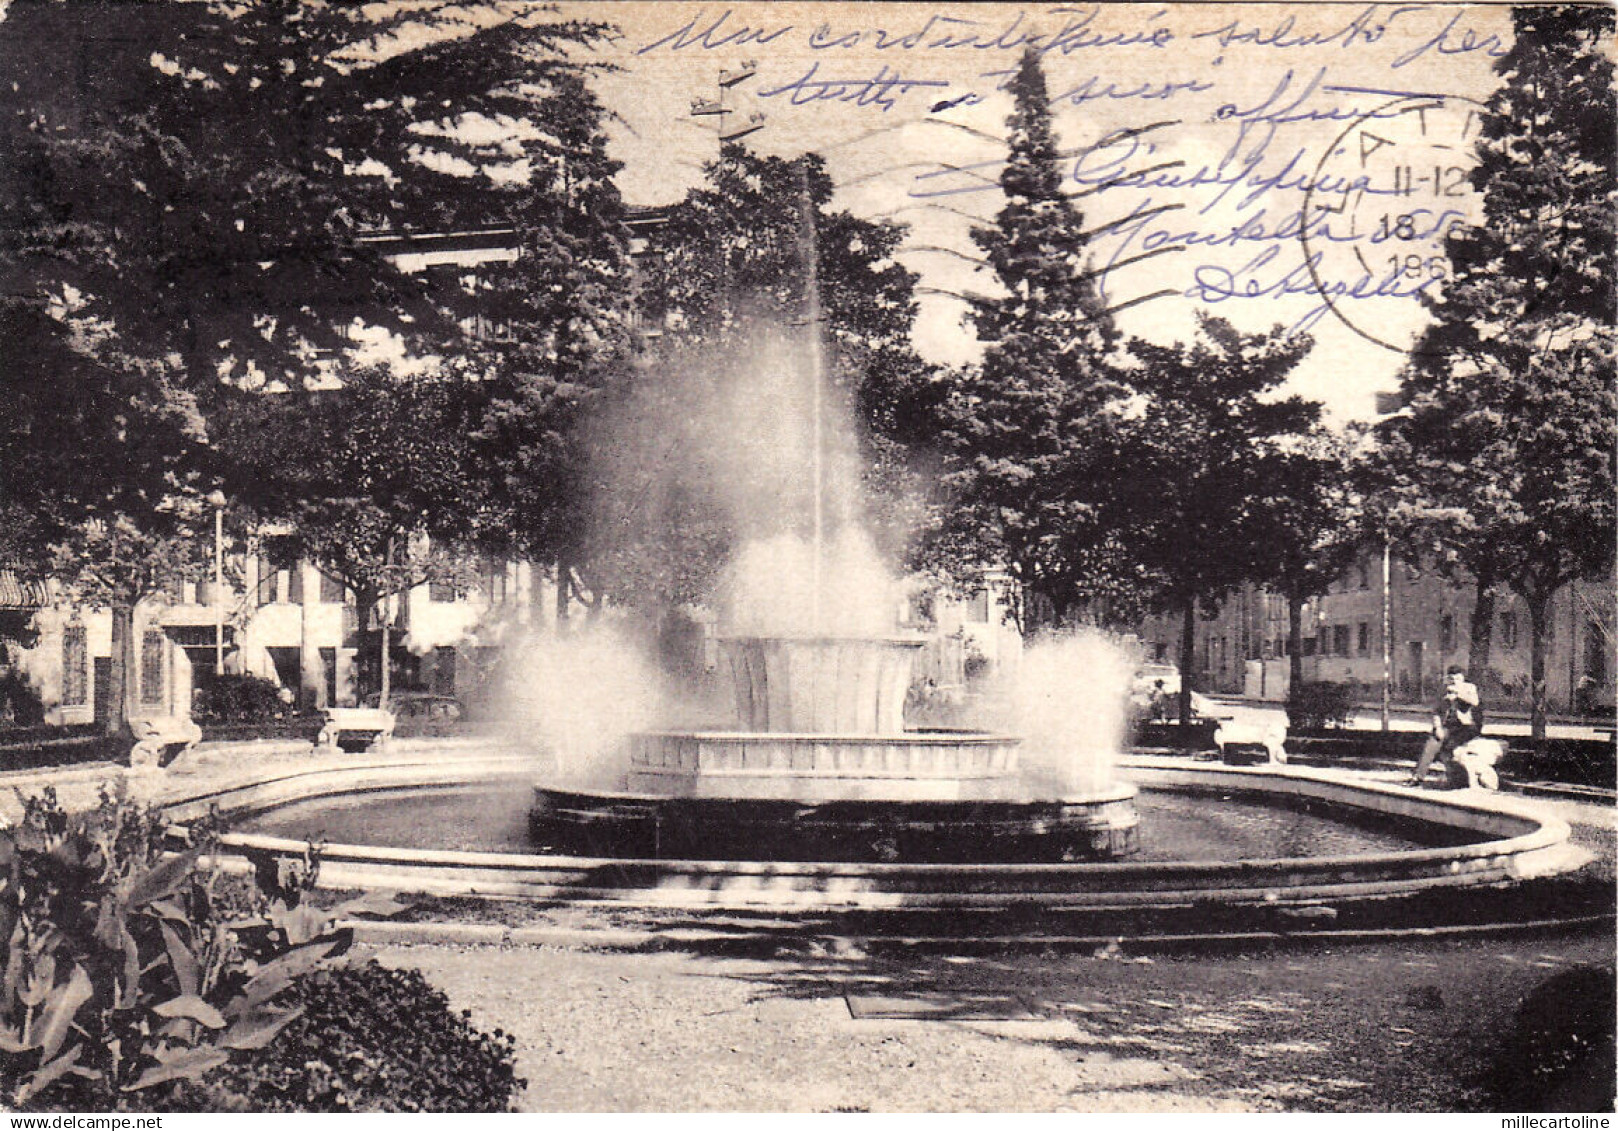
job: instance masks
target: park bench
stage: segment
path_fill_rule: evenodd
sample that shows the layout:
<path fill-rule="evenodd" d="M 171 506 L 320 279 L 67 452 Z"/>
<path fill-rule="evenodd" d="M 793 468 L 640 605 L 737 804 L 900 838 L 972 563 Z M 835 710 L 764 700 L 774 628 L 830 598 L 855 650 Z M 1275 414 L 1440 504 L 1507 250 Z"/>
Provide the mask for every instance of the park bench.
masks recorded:
<path fill-rule="evenodd" d="M 396 720 L 392 712 L 377 708 L 339 708 L 325 709 L 325 724 L 315 740 L 315 751 L 358 750 L 380 751 L 385 749 L 394 731 Z"/>
<path fill-rule="evenodd" d="M 1223 761 L 1229 764 L 1248 765 L 1259 763 L 1285 764 L 1287 759 L 1284 743 L 1287 732 L 1286 724 L 1280 721 L 1242 723 L 1224 717 L 1213 735 Z"/>
<path fill-rule="evenodd" d="M 155 769 L 169 766 L 179 757 L 196 746 L 202 739 L 202 729 L 187 716 L 164 715 L 129 718 L 127 728 L 133 741 L 129 754 L 129 766 L 135 769 Z"/>

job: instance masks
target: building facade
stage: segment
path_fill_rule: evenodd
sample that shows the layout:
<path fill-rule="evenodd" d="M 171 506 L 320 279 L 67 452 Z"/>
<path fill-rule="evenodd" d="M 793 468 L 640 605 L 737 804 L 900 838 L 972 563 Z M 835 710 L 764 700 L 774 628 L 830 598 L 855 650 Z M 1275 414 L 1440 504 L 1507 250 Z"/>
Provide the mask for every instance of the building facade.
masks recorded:
<path fill-rule="evenodd" d="M 134 609 L 135 670 L 131 716 L 190 714 L 194 688 L 219 670 L 271 680 L 301 709 L 357 704 L 365 686 L 375 686 L 376 623 L 361 625 L 352 594 L 306 561 L 280 561 L 260 553 L 236 557 L 231 573 L 245 582 L 216 595 L 211 583 L 183 581 Z M 385 604 L 392 623 L 392 687 L 477 699 L 501 647 L 519 633 L 555 631 L 555 585 L 530 563 L 491 560 L 480 563 L 475 584 L 463 591 L 439 582 L 420 585 Z M 70 725 L 104 722 L 112 701 L 112 613 L 110 609 L 77 606 L 60 599 L 56 586 L 36 586 L 5 610 L 12 623 L 0 655 L 0 722 Z M 373 678 L 362 680 L 360 668 L 368 663 Z"/>
<path fill-rule="evenodd" d="M 1475 598 L 1473 586 L 1446 581 L 1435 572 L 1392 558 L 1385 575 L 1381 553 L 1369 550 L 1332 583 L 1327 593 L 1304 603 L 1302 657 L 1305 680 L 1358 684 L 1368 700 L 1379 699 L 1386 673 L 1395 702 L 1425 703 L 1436 695 L 1448 665 L 1470 666 L 1471 623 Z M 1198 691 L 1279 701 L 1287 698 L 1289 673 L 1287 601 L 1282 595 L 1251 585 L 1228 597 L 1212 617 L 1197 618 L 1192 678 Z M 1611 583 L 1577 582 L 1561 588 L 1551 600 L 1547 618 L 1546 695 L 1552 710 L 1580 714 L 1612 713 L 1614 705 L 1615 586 Z M 1492 704 L 1526 708 L 1531 700 L 1531 626 L 1525 602 L 1504 591 L 1496 597 L 1494 630 L 1484 692 Z M 1172 663 L 1178 661 L 1179 620 L 1157 616 L 1141 626 L 1146 657 Z"/>

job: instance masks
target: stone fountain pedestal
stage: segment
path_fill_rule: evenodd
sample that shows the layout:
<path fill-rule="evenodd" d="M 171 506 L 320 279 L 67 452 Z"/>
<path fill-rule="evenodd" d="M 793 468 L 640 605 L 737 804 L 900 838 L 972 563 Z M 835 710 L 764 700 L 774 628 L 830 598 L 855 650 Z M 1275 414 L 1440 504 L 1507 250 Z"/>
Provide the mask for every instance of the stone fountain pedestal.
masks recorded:
<path fill-rule="evenodd" d="M 631 735 L 625 792 L 608 794 L 537 787 L 531 826 L 537 841 L 569 851 L 597 855 L 787 860 L 1044 861 L 1114 857 L 1135 851 L 1134 787 L 1118 786 L 1084 798 L 1031 798 L 1018 772 L 1018 737 L 963 731 L 906 731 L 902 714 L 915 656 L 924 643 L 918 638 L 748 637 L 724 642 L 735 694 L 735 731 L 650 732 Z"/>

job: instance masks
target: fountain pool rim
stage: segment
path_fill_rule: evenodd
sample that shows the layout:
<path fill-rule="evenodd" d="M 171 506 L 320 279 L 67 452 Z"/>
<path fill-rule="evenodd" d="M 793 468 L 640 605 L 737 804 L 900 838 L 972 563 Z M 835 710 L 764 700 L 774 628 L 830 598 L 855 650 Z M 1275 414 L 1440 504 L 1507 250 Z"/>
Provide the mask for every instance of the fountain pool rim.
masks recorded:
<path fill-rule="evenodd" d="M 1343 856 L 1255 860 L 981 864 L 837 863 L 627 859 L 491 853 L 333 844 L 322 846 L 321 887 L 521 898 L 553 903 L 712 911 L 959 911 L 1015 908 L 1058 911 L 1175 909 L 1205 903 L 1291 905 L 1381 899 L 1440 889 L 1507 884 L 1573 872 L 1590 858 L 1571 844 L 1567 822 L 1509 797 L 1472 791 L 1428 792 L 1330 770 L 1224 766 L 1185 758 L 1124 756 L 1119 762 L 1142 788 L 1209 789 L 1292 795 L 1465 828 L 1490 839 L 1449 847 Z M 188 795 L 177 781 L 164 802 L 164 812 L 181 825 L 216 806 L 227 813 L 255 813 L 295 801 L 400 788 L 452 786 L 534 774 L 531 755 L 469 753 L 449 757 L 413 752 L 378 758 L 323 759 L 267 773 L 244 764 L 237 778 Z M 221 850 L 229 866 L 248 868 L 255 858 L 302 855 L 305 841 L 237 832 L 224 837 Z"/>

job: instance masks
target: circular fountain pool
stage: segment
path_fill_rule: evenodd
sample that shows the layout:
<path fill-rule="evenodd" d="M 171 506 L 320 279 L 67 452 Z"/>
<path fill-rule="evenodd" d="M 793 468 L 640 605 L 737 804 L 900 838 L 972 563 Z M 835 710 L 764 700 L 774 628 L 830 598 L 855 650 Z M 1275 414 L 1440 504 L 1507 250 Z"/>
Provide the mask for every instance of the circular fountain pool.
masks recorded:
<path fill-rule="evenodd" d="M 1145 831 L 1135 861 L 1226 861 L 1338 856 L 1396 852 L 1473 843 L 1487 838 L 1481 833 L 1425 820 L 1399 820 L 1360 810 L 1266 798 L 1264 794 L 1144 789 L 1134 799 Z M 553 848 L 530 838 L 528 782 L 521 779 L 400 789 L 299 800 L 254 815 L 237 826 L 243 831 L 299 840 L 385 847 L 435 849 L 464 852 L 553 854 Z"/>
<path fill-rule="evenodd" d="M 230 833 L 222 847 L 244 865 L 303 853 L 307 836 L 324 835 L 320 883 L 331 888 L 528 899 L 540 906 L 613 906 L 647 916 L 675 912 L 687 917 L 765 915 L 778 925 L 854 916 L 863 932 L 878 918 L 900 930 L 976 937 L 1015 934 L 1239 931 L 1272 928 L 1277 915 L 1342 915 L 1344 923 L 1418 923 L 1447 918 L 1460 899 L 1473 915 L 1542 918 L 1563 912 L 1532 901 L 1500 913 L 1502 891 L 1524 892 L 1580 867 L 1588 857 L 1570 845 L 1567 824 L 1519 800 L 1490 795 L 1417 791 L 1348 773 L 1296 768 L 1228 767 L 1182 758 L 1125 758 L 1123 772 L 1138 785 L 1155 844 L 1128 861 L 1069 863 L 955 863 L 632 859 L 540 854 L 525 841 L 534 763 L 509 754 L 422 750 L 369 759 L 321 760 L 267 774 L 243 763 L 237 783 L 190 796 L 171 795 L 170 813 L 180 822 L 218 808 L 263 831 Z"/>

